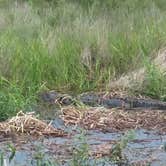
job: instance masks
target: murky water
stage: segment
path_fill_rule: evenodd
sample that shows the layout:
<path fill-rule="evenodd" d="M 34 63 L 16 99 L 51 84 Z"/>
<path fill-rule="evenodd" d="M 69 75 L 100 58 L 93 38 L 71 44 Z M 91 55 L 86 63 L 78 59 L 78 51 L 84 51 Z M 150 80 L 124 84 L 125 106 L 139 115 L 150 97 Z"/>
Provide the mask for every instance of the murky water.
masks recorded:
<path fill-rule="evenodd" d="M 67 137 L 57 138 L 41 138 L 37 140 L 26 140 L 23 144 L 15 143 L 17 150 L 15 156 L 9 166 L 14 166 L 18 165 L 20 166 L 37 165 L 33 160 L 35 160 L 35 156 L 45 154 L 45 158 L 50 156 L 55 158 L 58 164 L 56 165 L 70 165 L 69 162 L 71 158 L 71 153 L 74 147 L 75 147 L 80 143 L 78 139 L 76 141 L 75 135 L 79 136 L 78 135 L 79 130 L 75 128 L 69 127 L 65 129 L 71 134 Z M 160 135 L 155 132 L 144 130 L 135 130 L 135 137 L 127 146 L 123 151 L 123 154 L 127 157 L 128 163 L 138 163 L 149 162 L 153 166 L 166 166 L 166 153 L 164 149 L 164 146 L 166 142 L 166 135 Z M 96 151 L 96 147 L 100 149 L 98 150 L 102 150 L 102 147 L 106 148 L 106 152 L 111 147 L 118 141 L 123 137 L 124 133 L 118 132 L 120 133 L 103 133 L 99 131 L 86 131 L 86 141 L 92 151 Z M 53 125 L 59 128 L 65 128 L 63 121 L 57 118 L 54 122 Z M 103 165 L 102 158 L 95 160 L 89 160 L 90 165 Z M 1 150 L 2 151 L 5 149 L 8 143 L 11 143 L 11 141 L 5 142 L 0 142 Z M 5 157 L 8 158 L 11 152 L 8 151 L 4 151 Z M 112 165 L 110 161 L 105 161 L 105 165 Z M 5 160 L 6 164 L 9 161 Z"/>

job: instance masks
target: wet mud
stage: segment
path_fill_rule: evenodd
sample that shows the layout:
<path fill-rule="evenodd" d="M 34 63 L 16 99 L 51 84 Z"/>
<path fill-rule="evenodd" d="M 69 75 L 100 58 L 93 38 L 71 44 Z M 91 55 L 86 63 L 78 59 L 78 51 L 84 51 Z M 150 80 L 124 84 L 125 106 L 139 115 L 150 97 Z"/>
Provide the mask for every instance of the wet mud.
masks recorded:
<path fill-rule="evenodd" d="M 7 149 L 7 145 L 11 143 L 17 148 L 16 153 L 10 165 L 11 166 L 19 165 L 20 166 L 36 165 L 35 159 L 35 155 L 39 154 L 44 154 L 46 158 L 50 156 L 55 160 L 56 165 L 61 166 L 59 165 L 69 166 L 73 155 L 73 151 L 78 145 L 83 142 L 75 137 L 79 136 L 81 129 L 74 126 L 70 126 L 65 128 L 67 132 L 68 130 L 69 135 L 64 137 L 45 137 L 37 139 L 28 139 L 24 138 L 15 140 L 15 143 L 11 140 L 2 141 L 0 144 L 1 150 L 5 152 L 6 162 L 10 154 L 10 153 Z M 120 165 L 147 165 L 149 164 L 153 166 L 165 166 L 166 160 L 166 153 L 164 148 L 166 141 L 166 135 L 160 135 L 155 131 L 150 131 L 141 129 L 134 131 L 134 139 L 128 143 L 126 147 L 124 148 L 122 152 L 125 157 L 125 163 Z M 86 139 L 86 143 L 90 149 L 88 154 L 93 154 L 89 160 L 89 165 L 104 165 L 108 166 L 113 165 L 119 165 L 113 163 L 110 159 L 111 155 L 111 151 L 112 147 L 116 145 L 121 139 L 124 135 L 124 132 L 117 132 L 107 133 L 109 132 L 104 133 L 100 131 L 96 130 L 89 130 L 85 131 L 84 135 Z M 54 127 L 64 129 L 64 125 L 61 120 L 57 118 L 52 124 Z"/>

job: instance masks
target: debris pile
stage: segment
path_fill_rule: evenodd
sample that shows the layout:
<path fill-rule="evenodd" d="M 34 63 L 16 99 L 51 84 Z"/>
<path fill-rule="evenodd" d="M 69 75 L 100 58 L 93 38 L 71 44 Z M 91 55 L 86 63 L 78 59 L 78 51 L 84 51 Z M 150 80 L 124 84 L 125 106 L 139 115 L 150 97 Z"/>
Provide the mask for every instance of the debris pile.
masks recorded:
<path fill-rule="evenodd" d="M 57 129 L 50 125 L 52 123 L 48 124 L 38 119 L 32 114 L 26 114 L 21 111 L 14 117 L 4 122 L 1 122 L 0 125 L 0 133 L 2 134 L 6 134 L 6 135 L 14 133 L 15 134 L 25 134 L 37 136 L 44 135 L 54 136 L 61 137 L 59 136 L 63 136 L 66 134 L 61 130 Z"/>
<path fill-rule="evenodd" d="M 79 125 L 85 128 L 86 129 L 95 129 L 108 132 L 112 132 L 123 131 L 131 129 L 138 129 L 142 128 L 152 130 L 156 130 L 163 133 L 166 132 L 166 112 L 158 110 L 143 110 L 135 111 L 137 110 L 131 111 L 126 111 L 118 109 L 107 109 L 102 107 L 94 108 L 81 108 L 67 107 L 62 109 L 62 111 L 63 115 L 61 117 L 67 126 L 68 125 Z"/>

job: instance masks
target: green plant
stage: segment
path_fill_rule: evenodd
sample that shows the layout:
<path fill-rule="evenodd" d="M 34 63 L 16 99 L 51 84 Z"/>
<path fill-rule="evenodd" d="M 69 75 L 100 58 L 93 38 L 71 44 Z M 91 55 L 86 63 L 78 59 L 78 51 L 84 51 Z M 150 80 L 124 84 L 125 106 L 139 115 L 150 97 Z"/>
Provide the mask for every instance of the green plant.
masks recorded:
<path fill-rule="evenodd" d="M 11 163 L 15 156 L 16 152 L 16 147 L 15 149 L 14 145 L 10 144 L 8 144 L 6 148 L 6 150 L 4 150 L 0 151 L 0 166 L 6 166 L 6 165 Z M 9 155 L 10 156 L 6 155 L 5 156 L 5 151 L 8 151 Z"/>
<path fill-rule="evenodd" d="M 4 164 L 4 153 L 2 152 L 0 152 L 0 166 L 3 166 Z"/>
<path fill-rule="evenodd" d="M 9 157 L 9 163 L 11 163 L 11 161 L 12 161 L 14 157 L 16 152 L 16 147 L 15 149 L 14 145 L 10 144 L 8 144 L 8 148 L 11 153 Z"/>
<path fill-rule="evenodd" d="M 52 158 L 45 154 L 44 149 L 42 146 L 38 146 L 37 145 L 36 150 L 31 161 L 32 166 L 33 165 L 40 166 L 59 166 L 59 164 Z"/>
<path fill-rule="evenodd" d="M 19 87 L 15 84 L 10 83 L 10 82 L 2 77 L 0 79 L 0 109 L 0 121 L 6 120 L 8 118 L 17 115 L 15 114 L 21 110 L 26 111 L 31 111 L 31 106 L 32 108 L 34 104 L 35 106 L 35 95 L 34 97 L 33 93 L 29 92 L 29 94 L 25 95 L 21 88 Z"/>
<path fill-rule="evenodd" d="M 166 76 L 162 73 L 152 64 L 148 65 L 146 65 L 147 69 L 146 72 L 147 70 L 146 80 L 145 78 L 144 84 L 143 93 L 154 98 L 156 98 L 164 100 L 166 99 Z"/>
<path fill-rule="evenodd" d="M 89 150 L 89 144 L 88 146 L 87 141 L 85 135 L 85 131 L 81 131 L 81 134 L 77 135 L 76 137 L 75 144 L 73 148 L 74 148 L 72 158 L 70 165 L 71 166 L 88 166 L 90 165 Z"/>
<path fill-rule="evenodd" d="M 134 136 L 134 132 L 135 131 L 131 130 L 125 133 L 125 134 L 117 144 L 115 144 L 115 145 L 111 151 L 110 153 L 111 155 L 111 159 L 110 157 L 111 161 L 121 164 L 121 162 L 122 164 L 124 160 L 126 163 L 126 159 L 124 155 L 123 156 L 123 151 L 127 146 L 128 143 L 134 139 L 135 135 Z"/>

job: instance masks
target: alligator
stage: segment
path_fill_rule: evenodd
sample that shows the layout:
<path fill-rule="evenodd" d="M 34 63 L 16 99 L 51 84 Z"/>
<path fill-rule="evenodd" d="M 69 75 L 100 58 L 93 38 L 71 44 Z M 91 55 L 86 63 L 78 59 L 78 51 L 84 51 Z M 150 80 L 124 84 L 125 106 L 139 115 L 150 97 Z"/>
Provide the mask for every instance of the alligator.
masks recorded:
<path fill-rule="evenodd" d="M 91 94 L 84 94 L 79 97 L 79 98 L 81 102 L 87 105 L 94 106 L 103 106 L 107 108 L 118 108 L 131 109 L 138 108 L 151 109 L 155 109 L 166 110 L 166 102 L 163 102 L 158 100 L 142 98 L 130 97 L 120 97 L 116 96 L 110 97 L 104 97 L 99 95 Z"/>
<path fill-rule="evenodd" d="M 41 94 L 40 93 L 40 98 L 45 102 L 55 104 L 53 103 L 57 103 L 65 106 L 70 105 L 74 105 L 78 102 L 77 101 L 86 105 L 93 107 L 102 106 L 108 108 L 114 108 L 133 109 L 137 108 L 144 109 L 153 109 L 166 110 L 166 102 L 161 101 L 152 99 L 131 97 L 126 97 L 112 96 L 107 97 L 103 95 L 95 93 L 86 93 L 76 96 L 72 96 L 64 94 L 59 93 L 54 91 L 49 91 L 51 92 L 45 92 Z"/>

